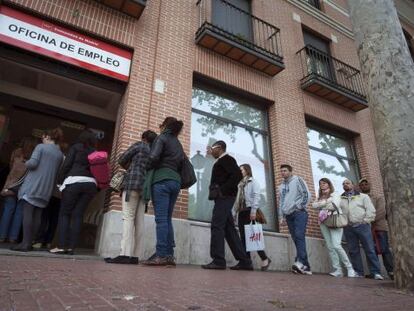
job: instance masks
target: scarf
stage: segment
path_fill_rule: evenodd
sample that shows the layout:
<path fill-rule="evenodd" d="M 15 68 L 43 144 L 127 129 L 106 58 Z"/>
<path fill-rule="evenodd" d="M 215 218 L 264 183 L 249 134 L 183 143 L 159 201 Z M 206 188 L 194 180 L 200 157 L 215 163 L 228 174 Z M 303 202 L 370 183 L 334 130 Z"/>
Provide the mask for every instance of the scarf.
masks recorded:
<path fill-rule="evenodd" d="M 239 182 L 238 186 L 238 190 L 235 202 L 233 208 L 236 213 L 240 212 L 241 211 L 246 210 L 245 200 L 245 196 L 244 189 L 248 182 L 249 182 L 250 176 L 246 176 Z"/>

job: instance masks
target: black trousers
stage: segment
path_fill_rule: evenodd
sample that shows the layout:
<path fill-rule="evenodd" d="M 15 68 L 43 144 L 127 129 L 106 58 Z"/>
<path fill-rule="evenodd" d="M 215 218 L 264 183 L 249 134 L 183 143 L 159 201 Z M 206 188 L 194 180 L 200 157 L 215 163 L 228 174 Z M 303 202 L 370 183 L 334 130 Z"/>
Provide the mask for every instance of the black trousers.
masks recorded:
<path fill-rule="evenodd" d="M 74 249 L 77 245 L 83 221 L 83 214 L 91 201 L 97 192 L 97 188 L 95 184 L 90 182 L 73 183 L 66 186 L 62 193 L 61 206 L 59 217 L 58 232 L 59 230 L 59 248 L 68 249 Z"/>
<path fill-rule="evenodd" d="M 43 208 L 37 207 L 31 204 L 24 200 L 23 211 L 23 240 L 20 245 L 25 248 L 31 247 L 33 240 L 34 236 L 39 230 Z"/>
<path fill-rule="evenodd" d="M 236 197 L 226 197 L 228 198 L 216 199 L 215 202 L 211 224 L 211 233 L 210 254 L 215 264 L 224 266 L 226 265 L 225 256 L 225 240 L 226 240 L 236 260 L 240 261 L 240 263 L 248 265 L 252 263 L 246 253 L 236 229 L 231 211 Z"/>
<path fill-rule="evenodd" d="M 245 233 L 244 225 L 250 224 L 250 210 L 245 210 L 247 211 L 243 211 L 239 212 L 238 217 L 238 224 L 241 240 L 244 247 L 246 246 Z M 268 259 L 267 255 L 266 255 L 265 251 L 259 251 L 257 252 L 261 259 L 264 260 Z M 250 252 L 246 252 L 249 257 L 250 257 Z"/>
<path fill-rule="evenodd" d="M 41 221 L 40 229 L 37 236 L 36 241 L 42 243 L 47 244 L 51 243 L 54 237 L 57 227 L 59 218 L 59 214 L 61 201 L 58 197 L 51 197 L 48 205 L 43 211 Z"/>

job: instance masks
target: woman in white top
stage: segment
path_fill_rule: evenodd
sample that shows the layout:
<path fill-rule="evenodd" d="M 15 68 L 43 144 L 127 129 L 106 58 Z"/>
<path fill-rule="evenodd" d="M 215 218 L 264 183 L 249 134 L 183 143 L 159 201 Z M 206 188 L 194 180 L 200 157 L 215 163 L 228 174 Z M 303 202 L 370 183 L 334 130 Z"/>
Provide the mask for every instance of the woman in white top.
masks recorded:
<path fill-rule="evenodd" d="M 334 277 L 342 277 L 343 273 L 341 263 L 346 267 L 348 277 L 357 277 L 357 275 L 353 268 L 345 250 L 342 248 L 341 244 L 343 232 L 343 228 L 331 228 L 327 226 L 321 221 L 320 226 L 321 232 L 325 240 L 328 249 L 331 262 L 334 270 L 329 274 Z M 334 193 L 334 188 L 331 181 L 327 178 L 323 178 L 319 180 L 319 191 L 318 198 L 312 205 L 313 208 L 320 210 L 320 219 L 329 211 L 335 211 L 335 206 L 339 208 L 340 196 Z"/>
<path fill-rule="evenodd" d="M 260 186 L 258 182 L 253 178 L 251 168 L 249 164 L 241 164 L 240 169 L 243 177 L 238 186 L 238 191 L 237 195 L 236 200 L 233 207 L 233 211 L 238 214 L 238 224 L 241 240 L 244 246 L 246 245 L 245 236 L 244 226 L 252 221 L 256 221 L 256 216 L 259 208 L 260 192 Z M 266 271 L 270 265 L 271 261 L 266 255 L 265 251 L 258 251 L 258 255 L 261 257 L 262 263 L 261 270 Z M 246 253 L 250 258 L 250 251 Z M 259 223 L 259 218 L 257 220 Z"/>

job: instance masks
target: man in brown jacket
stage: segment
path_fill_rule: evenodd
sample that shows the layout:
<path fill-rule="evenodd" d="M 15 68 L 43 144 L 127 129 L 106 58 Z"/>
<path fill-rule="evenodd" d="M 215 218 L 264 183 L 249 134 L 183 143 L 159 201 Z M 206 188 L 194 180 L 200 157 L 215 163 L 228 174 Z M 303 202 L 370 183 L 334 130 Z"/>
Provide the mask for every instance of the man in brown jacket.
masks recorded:
<path fill-rule="evenodd" d="M 359 185 L 361 192 L 366 194 L 370 196 L 372 202 L 376 210 L 376 216 L 374 221 L 372 224 L 372 230 L 377 253 L 378 254 L 382 254 L 383 262 L 388 274 L 392 280 L 394 276 L 393 271 L 393 257 L 391 252 L 389 248 L 388 231 L 388 224 L 386 218 L 387 215 L 386 210 L 385 202 L 384 198 L 380 196 L 376 196 L 370 193 L 370 185 L 367 179 L 365 177 L 359 181 Z"/>

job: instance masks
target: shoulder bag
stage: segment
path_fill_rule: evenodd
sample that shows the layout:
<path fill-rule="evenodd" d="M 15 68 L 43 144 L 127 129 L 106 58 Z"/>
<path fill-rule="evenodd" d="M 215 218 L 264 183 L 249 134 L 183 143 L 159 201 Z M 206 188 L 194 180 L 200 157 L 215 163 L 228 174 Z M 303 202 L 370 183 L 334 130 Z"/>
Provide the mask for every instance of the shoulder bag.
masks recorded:
<path fill-rule="evenodd" d="M 327 217 L 323 222 L 327 227 L 332 228 L 342 228 L 348 225 L 348 219 L 347 215 L 344 214 L 341 209 L 337 207 L 333 202 L 332 204 L 335 210 L 331 211 L 328 212 L 328 216 Z"/>

